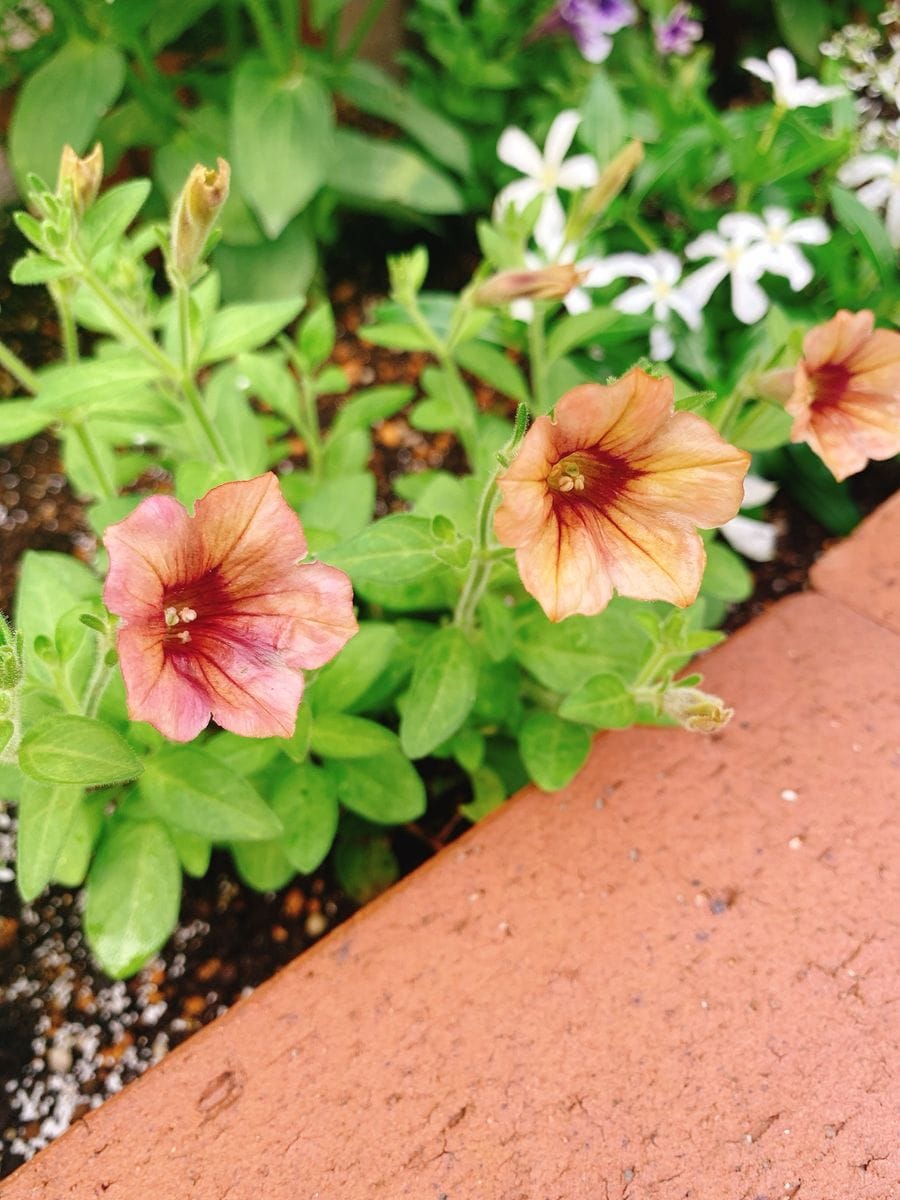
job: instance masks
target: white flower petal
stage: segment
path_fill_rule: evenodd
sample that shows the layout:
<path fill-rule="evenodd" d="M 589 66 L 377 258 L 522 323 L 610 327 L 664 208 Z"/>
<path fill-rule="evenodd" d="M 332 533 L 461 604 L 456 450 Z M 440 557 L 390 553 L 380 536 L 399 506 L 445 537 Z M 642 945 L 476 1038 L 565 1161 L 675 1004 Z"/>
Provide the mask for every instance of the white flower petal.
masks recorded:
<path fill-rule="evenodd" d="M 890 198 L 892 192 L 891 181 L 887 178 L 877 178 L 862 186 L 857 192 L 857 198 L 867 207 L 873 210 L 880 210 Z"/>
<path fill-rule="evenodd" d="M 647 283 L 656 281 L 657 273 L 651 260 L 651 256 L 644 256 L 630 251 L 611 255 L 602 260 L 598 266 L 596 273 L 597 281 L 593 286 L 601 286 L 617 278 L 628 276 L 644 279 Z"/>
<path fill-rule="evenodd" d="M 775 558 L 778 532 L 776 527 L 770 523 L 742 516 L 736 516 L 721 527 L 720 531 L 733 548 L 745 557 L 758 562 L 767 562 Z"/>
<path fill-rule="evenodd" d="M 566 217 L 560 200 L 556 192 L 552 191 L 546 194 L 541 210 L 535 225 L 534 238 L 539 247 L 549 253 L 546 248 L 553 247 L 561 247 L 566 221 Z"/>
<path fill-rule="evenodd" d="M 786 101 L 786 94 L 797 84 L 797 65 L 794 57 L 786 48 L 780 47 L 770 51 L 767 56 L 767 60 L 771 69 L 773 86 L 776 97 Z"/>
<path fill-rule="evenodd" d="M 573 190 L 592 187 L 597 183 L 599 176 L 599 167 L 597 161 L 590 154 L 583 154 L 574 156 L 562 164 L 558 173 L 558 185 L 567 190 Z"/>
<path fill-rule="evenodd" d="M 761 507 L 769 502 L 779 490 L 778 484 L 768 480 L 761 476 L 751 473 L 744 478 L 742 508 L 754 508 Z"/>
<path fill-rule="evenodd" d="M 900 247 L 900 187 L 895 187 L 892 192 L 887 205 L 886 214 L 886 222 L 887 230 L 891 243 L 894 248 Z"/>
<path fill-rule="evenodd" d="M 680 290 L 696 308 L 702 309 L 708 302 L 712 294 L 729 273 L 728 265 L 720 260 L 716 260 L 700 268 L 683 281 Z"/>
<path fill-rule="evenodd" d="M 774 82 L 774 76 L 771 68 L 763 61 L 759 59 L 751 57 L 742 61 L 741 66 L 750 73 L 766 82 L 770 84 Z"/>
<path fill-rule="evenodd" d="M 576 315 L 590 311 L 592 307 L 592 302 L 588 293 L 583 288 L 577 287 L 571 290 L 563 299 L 563 303 L 568 312 L 572 315 Z"/>
<path fill-rule="evenodd" d="M 717 257 L 724 254 L 728 250 L 727 242 L 718 234 L 708 230 L 686 246 L 685 255 L 690 261 L 706 257 Z"/>
<path fill-rule="evenodd" d="M 702 323 L 701 311 L 697 302 L 682 287 L 673 289 L 669 295 L 669 303 L 671 308 L 685 323 L 690 329 L 698 329 Z"/>
<path fill-rule="evenodd" d="M 842 166 L 838 172 L 838 180 L 847 187 L 855 188 L 869 180 L 884 176 L 888 176 L 892 173 L 895 164 L 891 158 L 882 154 L 865 154 L 854 157 Z"/>
<path fill-rule="evenodd" d="M 654 291 L 648 284 L 639 284 L 625 291 L 613 301 L 613 307 L 622 312 L 630 314 L 637 314 L 645 312 L 654 302 Z"/>
<path fill-rule="evenodd" d="M 520 211 L 527 207 L 542 191 L 541 186 L 535 181 L 529 178 L 524 178 L 512 182 L 504 187 L 496 197 L 494 205 L 494 212 L 498 217 L 510 205 Z"/>
<path fill-rule="evenodd" d="M 746 245 L 755 240 L 765 239 L 767 232 L 766 224 L 757 214 L 739 212 L 727 214 L 720 219 L 718 226 L 720 234 L 739 245 Z"/>
<path fill-rule="evenodd" d="M 800 107 L 817 107 L 845 95 L 845 89 L 841 87 L 826 87 L 811 78 L 795 82 L 784 96 L 785 106 L 794 109 Z"/>
<path fill-rule="evenodd" d="M 813 267 L 798 248 L 786 243 L 777 247 L 772 247 L 772 252 L 766 268 L 769 272 L 787 279 L 793 291 L 800 291 L 812 281 L 814 274 Z"/>
<path fill-rule="evenodd" d="M 731 279 L 731 291 L 732 309 L 738 320 L 747 325 L 754 325 L 764 316 L 768 308 L 768 298 L 754 276 L 740 271 L 733 271 Z"/>
<path fill-rule="evenodd" d="M 650 333 L 650 358 L 656 361 L 668 361 L 673 355 L 675 351 L 675 344 L 670 332 L 663 324 L 657 324 L 652 327 Z"/>
<path fill-rule="evenodd" d="M 510 304 L 510 312 L 513 318 L 526 324 L 531 322 L 534 312 L 534 305 L 532 301 L 527 299 L 515 299 Z"/>
<path fill-rule="evenodd" d="M 650 255 L 649 259 L 658 278 L 671 285 L 677 283 L 681 276 L 682 270 L 681 262 L 676 255 L 668 251 L 660 250 Z"/>
<path fill-rule="evenodd" d="M 786 232 L 786 237 L 790 242 L 802 244 L 817 245 L 825 244 L 830 240 L 831 232 L 826 222 L 818 217 L 810 217 L 800 219 L 788 225 Z"/>
<path fill-rule="evenodd" d="M 544 163 L 540 151 L 530 137 L 517 127 L 508 127 L 502 134 L 498 142 L 497 151 L 498 158 L 507 165 L 534 179 L 538 179 L 543 175 Z"/>
<path fill-rule="evenodd" d="M 791 214 L 787 209 L 777 206 L 767 206 L 763 208 L 763 218 L 768 231 L 786 229 L 790 222 L 791 218 Z"/>
<path fill-rule="evenodd" d="M 577 110 L 569 109 L 559 113 L 553 121 L 548 132 L 545 144 L 543 159 L 545 165 L 556 170 L 560 167 L 572 143 L 576 131 L 581 120 L 581 115 Z"/>

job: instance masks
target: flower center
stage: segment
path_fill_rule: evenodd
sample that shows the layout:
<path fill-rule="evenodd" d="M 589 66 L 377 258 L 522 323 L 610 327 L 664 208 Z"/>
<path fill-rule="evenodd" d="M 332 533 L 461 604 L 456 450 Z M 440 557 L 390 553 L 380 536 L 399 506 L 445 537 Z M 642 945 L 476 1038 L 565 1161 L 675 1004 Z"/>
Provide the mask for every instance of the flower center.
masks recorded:
<path fill-rule="evenodd" d="M 844 397 L 851 379 L 851 371 L 843 364 L 826 363 L 813 372 L 811 379 L 814 392 L 814 406 L 820 410 L 840 404 Z"/>
<path fill-rule="evenodd" d="M 190 642 L 190 633 L 186 626 L 197 619 L 197 611 L 186 604 L 180 607 L 170 605 L 165 608 L 163 613 L 167 638 L 176 640 L 182 643 Z"/>
<path fill-rule="evenodd" d="M 558 182 L 558 171 L 555 167 L 548 165 L 543 166 L 540 176 L 540 180 L 543 186 L 546 191 L 556 190 Z"/>
<path fill-rule="evenodd" d="M 671 295 L 672 288 L 670 284 L 664 280 L 657 280 L 653 285 L 653 292 L 655 297 L 660 300 L 666 299 Z"/>
<path fill-rule="evenodd" d="M 586 483 L 585 476 L 577 459 L 573 456 L 562 460 L 552 469 L 548 478 L 550 488 L 563 493 L 584 492 Z"/>
<path fill-rule="evenodd" d="M 767 230 L 766 239 L 771 245 L 781 245 L 785 240 L 785 232 L 783 229 L 775 228 L 771 228 Z"/>
<path fill-rule="evenodd" d="M 726 249 L 723 255 L 723 261 L 732 267 L 737 265 L 743 255 L 743 248 L 736 246 L 731 246 Z"/>
<path fill-rule="evenodd" d="M 900 188 L 900 163 L 891 173 L 889 179 L 894 188 Z"/>
<path fill-rule="evenodd" d="M 552 495 L 565 504 L 584 504 L 601 509 L 613 503 L 631 479 L 638 473 L 623 459 L 597 448 L 568 455 L 555 464 L 547 476 L 547 483 Z"/>

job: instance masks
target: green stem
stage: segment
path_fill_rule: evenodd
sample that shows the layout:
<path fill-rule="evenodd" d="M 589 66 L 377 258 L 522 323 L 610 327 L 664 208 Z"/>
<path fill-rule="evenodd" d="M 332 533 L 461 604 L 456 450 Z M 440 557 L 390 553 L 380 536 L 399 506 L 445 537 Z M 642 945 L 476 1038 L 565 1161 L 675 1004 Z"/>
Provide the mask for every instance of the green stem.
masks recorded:
<path fill-rule="evenodd" d="M 546 414 L 550 406 L 546 404 L 545 387 L 546 365 L 545 315 L 543 305 L 535 302 L 531 319 L 528 325 L 528 344 L 530 376 L 532 395 L 532 412 L 534 416 Z"/>
<path fill-rule="evenodd" d="M 233 465 L 227 448 L 207 413 L 204 401 L 195 380 L 191 334 L 190 305 L 190 290 L 186 280 L 175 274 L 172 279 L 176 301 L 180 359 L 179 386 L 218 463 L 226 467 Z"/>
<path fill-rule="evenodd" d="M 291 340 L 283 336 L 277 341 L 296 370 L 298 389 L 298 409 L 294 425 L 306 447 L 309 471 L 316 480 L 321 478 L 324 448 L 315 393 L 309 376 L 297 349 Z"/>
<path fill-rule="evenodd" d="M 623 217 L 623 220 L 626 225 L 652 254 L 659 249 L 657 241 L 645 227 L 636 214 L 628 214 Z"/>
<path fill-rule="evenodd" d="M 256 30 L 260 44 L 274 69 L 279 72 L 285 70 L 289 64 L 277 27 L 267 6 L 265 0 L 244 0 L 244 4 L 250 16 Z"/>
<path fill-rule="evenodd" d="M 762 131 L 756 147 L 756 158 L 760 160 L 766 157 L 771 148 L 780 125 L 788 110 L 784 106 L 776 104 L 773 108 L 768 120 Z M 754 181 L 744 180 L 739 185 L 736 198 L 736 210 L 741 211 L 746 209 L 753 195 L 756 185 Z"/>
<path fill-rule="evenodd" d="M 94 274 L 88 262 L 78 264 L 86 269 L 83 279 L 84 283 L 104 305 L 110 315 L 141 351 L 147 359 L 163 370 L 167 375 L 177 378 L 176 365 L 154 340 L 122 306 L 112 291 L 100 280 Z"/>
<path fill-rule="evenodd" d="M 287 41 L 289 59 L 293 60 L 299 45 L 299 12 L 297 0 L 279 0 L 280 22 L 284 36 Z"/>
<path fill-rule="evenodd" d="M 340 53 L 340 62 L 346 62 L 353 59 L 369 32 L 377 20 L 385 4 L 385 0 L 370 0 L 368 7 L 358 22 L 346 45 Z"/>
<path fill-rule="evenodd" d="M 36 373 L 4 343 L 0 340 L 0 366 L 16 379 L 30 393 L 37 394 L 39 387 L 39 380 Z"/>
<path fill-rule="evenodd" d="M 67 283 L 59 283 L 51 286 L 50 290 L 59 318 L 62 337 L 62 343 L 66 362 L 73 365 L 79 361 L 80 354 L 78 340 L 77 327 L 72 309 L 70 292 Z M 108 475 L 99 450 L 87 425 L 83 420 L 77 418 L 67 421 L 80 444 L 95 477 L 99 491 L 105 499 L 115 498 L 118 493 L 115 481 Z"/>
<path fill-rule="evenodd" d="M 97 713 L 105 691 L 115 668 L 115 664 L 110 664 L 107 660 L 107 655 L 112 646 L 108 634 L 98 650 L 98 655 L 92 675 L 84 694 L 83 709 L 85 717 L 95 717 Z"/>

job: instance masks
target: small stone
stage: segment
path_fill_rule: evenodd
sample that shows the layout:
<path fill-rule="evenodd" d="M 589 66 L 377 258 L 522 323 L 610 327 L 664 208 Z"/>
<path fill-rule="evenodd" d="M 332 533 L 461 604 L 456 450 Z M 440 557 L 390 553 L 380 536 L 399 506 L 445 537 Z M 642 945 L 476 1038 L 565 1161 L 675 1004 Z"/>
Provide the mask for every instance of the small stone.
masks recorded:
<path fill-rule="evenodd" d="M 781 791 L 781 799 L 788 802 L 795 802 L 799 799 L 799 795 L 796 790 L 788 788 Z"/>
<path fill-rule="evenodd" d="M 318 938 L 325 932 L 328 927 L 328 921 L 324 914 L 320 912 L 311 912 L 307 917 L 304 926 L 306 935 L 311 938 Z"/>

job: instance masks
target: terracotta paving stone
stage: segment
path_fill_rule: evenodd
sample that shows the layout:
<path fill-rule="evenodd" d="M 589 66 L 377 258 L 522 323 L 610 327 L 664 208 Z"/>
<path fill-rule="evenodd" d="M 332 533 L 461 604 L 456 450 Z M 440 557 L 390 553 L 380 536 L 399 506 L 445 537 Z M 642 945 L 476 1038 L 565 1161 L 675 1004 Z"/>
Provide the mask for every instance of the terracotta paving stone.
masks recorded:
<path fill-rule="evenodd" d="M 402 1200 L 866 1200 L 900 1198 L 900 880 L 900 699 L 897 636 L 826 598 L 811 594 L 787 599 L 706 659 L 707 684 L 738 707 L 733 724 L 715 740 L 664 729 L 602 735 L 580 779 L 558 796 L 527 790 L 48 1148 L 0 1189 L 4 1200 Z"/>
<path fill-rule="evenodd" d="M 837 600 L 900 634 L 900 492 L 878 509 L 862 524 L 854 535 L 827 552 L 814 566 L 811 573 L 812 585 L 821 593 Z"/>

